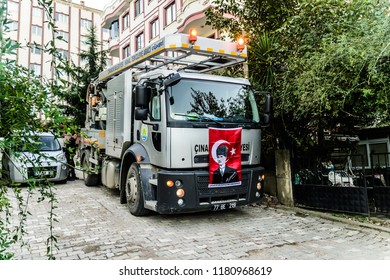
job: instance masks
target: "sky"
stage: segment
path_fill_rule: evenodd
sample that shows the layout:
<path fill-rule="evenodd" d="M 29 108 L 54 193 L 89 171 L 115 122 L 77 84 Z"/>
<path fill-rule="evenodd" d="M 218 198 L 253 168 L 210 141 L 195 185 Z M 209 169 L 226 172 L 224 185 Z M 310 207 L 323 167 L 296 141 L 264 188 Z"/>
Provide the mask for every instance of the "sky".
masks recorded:
<path fill-rule="evenodd" d="M 104 7 L 108 4 L 115 1 L 116 0 L 84 0 L 86 6 L 98 9 L 103 10 Z M 79 2 L 78 0 L 74 0 L 74 2 Z"/>

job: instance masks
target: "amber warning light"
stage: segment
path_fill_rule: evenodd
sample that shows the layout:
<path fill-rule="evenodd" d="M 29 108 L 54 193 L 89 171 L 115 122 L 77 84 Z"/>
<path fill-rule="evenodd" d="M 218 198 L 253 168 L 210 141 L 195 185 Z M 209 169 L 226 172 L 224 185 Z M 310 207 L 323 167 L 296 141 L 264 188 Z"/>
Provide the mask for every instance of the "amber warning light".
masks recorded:
<path fill-rule="evenodd" d="M 242 37 L 240 37 L 237 41 L 237 50 L 239 51 L 243 51 L 243 50 L 245 47 L 245 39 Z"/>
<path fill-rule="evenodd" d="M 195 28 L 191 28 L 189 32 L 189 41 L 192 45 L 193 44 L 197 41 L 197 30 Z"/>

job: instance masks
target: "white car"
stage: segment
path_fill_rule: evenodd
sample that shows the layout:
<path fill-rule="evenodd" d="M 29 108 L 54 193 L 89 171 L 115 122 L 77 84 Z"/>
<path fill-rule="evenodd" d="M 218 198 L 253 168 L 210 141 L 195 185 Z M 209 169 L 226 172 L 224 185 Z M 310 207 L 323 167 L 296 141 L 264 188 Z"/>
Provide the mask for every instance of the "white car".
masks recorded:
<path fill-rule="evenodd" d="M 3 169 L 8 173 L 10 181 L 17 183 L 26 183 L 29 179 L 34 178 L 39 180 L 44 178 L 54 182 L 66 182 L 68 174 L 67 162 L 65 154 L 58 140 L 50 133 L 37 133 L 38 139 L 37 140 L 39 153 L 34 153 L 27 151 L 21 151 L 17 153 L 3 153 Z"/>

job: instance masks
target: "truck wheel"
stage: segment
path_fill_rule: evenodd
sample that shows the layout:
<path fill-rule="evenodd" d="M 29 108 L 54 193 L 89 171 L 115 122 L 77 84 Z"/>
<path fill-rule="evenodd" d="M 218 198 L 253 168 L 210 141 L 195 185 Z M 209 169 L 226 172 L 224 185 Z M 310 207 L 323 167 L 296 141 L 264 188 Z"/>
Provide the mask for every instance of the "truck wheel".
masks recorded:
<path fill-rule="evenodd" d="M 99 182 L 99 178 L 98 174 L 92 174 L 87 171 L 90 170 L 91 166 L 89 161 L 89 157 L 90 151 L 85 151 L 85 153 L 82 162 L 83 176 L 84 182 L 86 186 L 97 186 Z"/>
<path fill-rule="evenodd" d="M 130 213 L 135 216 L 144 216 L 148 214 L 149 210 L 144 208 L 143 188 L 142 187 L 140 176 L 139 167 L 137 163 L 133 163 L 128 170 L 125 187 L 127 204 L 129 209 Z"/>
<path fill-rule="evenodd" d="M 126 192 L 125 188 L 126 190 L 126 184 L 124 187 L 120 187 L 119 189 L 120 203 L 121 204 L 126 204 L 127 202 L 127 197 Z M 127 180 L 126 181 L 127 183 Z"/>

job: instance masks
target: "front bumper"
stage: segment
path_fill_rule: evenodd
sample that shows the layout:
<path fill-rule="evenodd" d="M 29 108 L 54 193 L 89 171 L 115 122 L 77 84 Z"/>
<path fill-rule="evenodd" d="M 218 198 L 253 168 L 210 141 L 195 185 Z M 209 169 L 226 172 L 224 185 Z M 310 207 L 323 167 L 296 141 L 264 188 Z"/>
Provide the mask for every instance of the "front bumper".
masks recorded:
<path fill-rule="evenodd" d="M 17 167 L 12 164 L 11 163 L 9 167 L 10 173 L 10 178 L 12 182 L 19 183 L 27 183 L 31 179 L 42 180 L 47 179 L 48 181 L 57 182 L 66 180 L 68 175 L 68 169 L 66 163 L 56 162 L 50 165 L 34 166 L 30 165 L 21 167 Z"/>
<path fill-rule="evenodd" d="M 221 210 L 258 202 L 261 198 L 263 193 L 263 189 L 258 190 L 256 186 L 259 182 L 263 184 L 259 179 L 264 173 L 264 168 L 260 167 L 242 168 L 242 184 L 238 186 L 227 187 L 209 188 L 209 175 L 207 171 L 160 171 L 158 174 L 157 199 L 156 211 L 161 214 L 178 213 L 206 211 Z M 180 182 L 180 184 L 174 184 L 171 188 L 165 183 L 170 180 L 176 182 Z M 185 192 L 183 197 L 178 197 L 177 193 L 179 189 L 182 189 L 181 193 Z"/>

